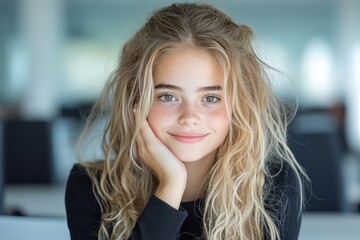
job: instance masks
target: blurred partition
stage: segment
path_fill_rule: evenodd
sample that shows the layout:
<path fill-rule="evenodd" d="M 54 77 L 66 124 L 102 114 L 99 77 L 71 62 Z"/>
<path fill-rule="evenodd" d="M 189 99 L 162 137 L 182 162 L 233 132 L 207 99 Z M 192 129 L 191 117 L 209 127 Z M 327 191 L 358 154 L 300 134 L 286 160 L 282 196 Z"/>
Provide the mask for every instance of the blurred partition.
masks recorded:
<path fill-rule="evenodd" d="M 17 120 L 6 120 L 3 125 L 3 152 L 4 158 L 3 156 L 5 175 L 5 182 L 9 184 L 47 184 L 52 183 L 53 173 L 53 162 L 51 136 L 51 121 L 39 121 L 15 119 Z"/>

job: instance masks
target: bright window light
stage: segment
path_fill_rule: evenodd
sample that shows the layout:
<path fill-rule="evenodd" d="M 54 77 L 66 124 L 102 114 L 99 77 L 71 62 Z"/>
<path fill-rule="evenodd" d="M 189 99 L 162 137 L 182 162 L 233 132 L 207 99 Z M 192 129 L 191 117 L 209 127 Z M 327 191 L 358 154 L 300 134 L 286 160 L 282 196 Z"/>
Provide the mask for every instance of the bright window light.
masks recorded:
<path fill-rule="evenodd" d="M 349 95 L 349 107 L 353 117 L 350 121 L 351 127 L 350 125 L 351 131 L 350 129 L 349 133 L 354 135 L 350 137 L 352 138 L 355 148 L 360 152 L 360 41 L 355 47 L 353 52 L 352 61 L 352 73 L 349 90 L 350 90 Z"/>
<path fill-rule="evenodd" d="M 333 103 L 334 95 L 334 83 L 332 78 L 333 74 L 332 70 L 333 68 L 333 57 L 330 48 L 326 42 L 320 39 L 313 39 L 308 45 L 304 52 L 301 67 L 303 79 L 301 81 L 301 92 L 302 102 L 306 104 L 306 105 L 325 106 L 331 105 Z"/>

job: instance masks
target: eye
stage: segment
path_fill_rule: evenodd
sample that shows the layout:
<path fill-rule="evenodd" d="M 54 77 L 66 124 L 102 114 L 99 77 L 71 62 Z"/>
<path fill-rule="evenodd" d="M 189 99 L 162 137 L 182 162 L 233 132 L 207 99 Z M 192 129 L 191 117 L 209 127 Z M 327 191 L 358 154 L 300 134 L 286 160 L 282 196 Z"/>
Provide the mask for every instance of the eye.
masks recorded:
<path fill-rule="evenodd" d="M 170 102 L 177 101 L 177 98 L 174 96 L 170 94 L 164 94 L 160 96 L 159 95 L 158 99 L 164 102 Z"/>
<path fill-rule="evenodd" d="M 213 95 L 208 95 L 210 96 L 206 96 L 203 101 L 209 103 L 215 103 L 221 100 L 220 99 L 220 98 L 217 97 Z"/>

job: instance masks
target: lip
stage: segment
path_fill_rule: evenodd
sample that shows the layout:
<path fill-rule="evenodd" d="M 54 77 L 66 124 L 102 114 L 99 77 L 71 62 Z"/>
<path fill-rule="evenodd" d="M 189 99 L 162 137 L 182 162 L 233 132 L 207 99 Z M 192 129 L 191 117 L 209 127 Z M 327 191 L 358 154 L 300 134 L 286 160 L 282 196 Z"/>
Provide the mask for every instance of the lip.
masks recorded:
<path fill-rule="evenodd" d="M 203 140 L 208 134 L 209 133 L 204 134 L 200 133 L 170 133 L 170 135 L 176 139 L 178 141 L 182 143 L 185 143 L 190 144 L 199 142 Z"/>

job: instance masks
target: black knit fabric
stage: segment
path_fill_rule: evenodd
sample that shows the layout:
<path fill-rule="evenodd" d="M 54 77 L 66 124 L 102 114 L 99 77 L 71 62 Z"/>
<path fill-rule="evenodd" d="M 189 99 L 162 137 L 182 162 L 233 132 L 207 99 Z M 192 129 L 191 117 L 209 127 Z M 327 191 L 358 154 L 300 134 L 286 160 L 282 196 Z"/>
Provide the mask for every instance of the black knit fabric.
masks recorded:
<path fill-rule="evenodd" d="M 203 198 L 193 202 L 182 202 L 179 210 L 175 209 L 155 196 L 152 195 L 143 211 L 138 219 L 133 231 L 130 239 L 135 240 L 180 240 L 201 239 L 202 227 L 201 229 Z M 101 211 L 92 190 L 92 184 L 90 179 L 79 165 L 75 165 L 71 171 L 67 184 L 65 200 L 68 226 L 72 240 L 84 240 L 97 239 L 97 232 L 100 225 Z M 300 193 L 295 174 L 289 167 L 283 167 L 279 173 L 273 179 L 274 187 L 268 192 L 266 201 L 267 209 L 273 216 L 281 235 L 281 239 L 286 240 L 297 240 L 301 223 L 301 215 L 299 215 L 300 201 Z"/>

